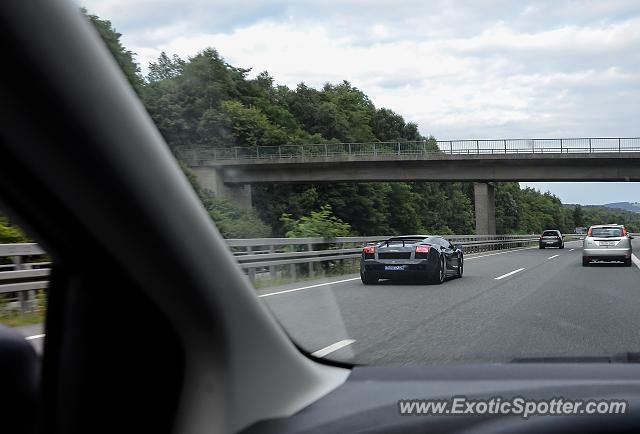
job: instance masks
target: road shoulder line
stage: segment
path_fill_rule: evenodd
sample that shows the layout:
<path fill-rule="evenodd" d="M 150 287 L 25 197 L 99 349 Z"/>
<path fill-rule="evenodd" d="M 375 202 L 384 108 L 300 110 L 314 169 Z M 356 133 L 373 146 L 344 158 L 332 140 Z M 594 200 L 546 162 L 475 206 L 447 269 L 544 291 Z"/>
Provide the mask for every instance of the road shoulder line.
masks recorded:
<path fill-rule="evenodd" d="M 324 357 L 329 354 L 354 343 L 356 341 L 353 339 L 346 339 L 335 343 L 316 351 L 311 354 L 312 356 L 320 358 Z"/>
<path fill-rule="evenodd" d="M 302 287 L 279 291 L 271 293 L 263 294 L 257 296 L 259 297 L 264 297 L 276 295 L 293 292 L 324 286 L 341 283 L 350 281 L 359 280 L 361 277 L 352 278 L 335 281 L 326 282 L 318 284 Z"/>

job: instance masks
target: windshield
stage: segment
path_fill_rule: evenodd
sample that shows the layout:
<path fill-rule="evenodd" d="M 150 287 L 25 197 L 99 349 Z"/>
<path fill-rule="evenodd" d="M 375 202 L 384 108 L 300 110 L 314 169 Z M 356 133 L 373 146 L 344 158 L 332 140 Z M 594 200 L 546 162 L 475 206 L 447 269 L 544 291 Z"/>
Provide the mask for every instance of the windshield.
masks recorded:
<path fill-rule="evenodd" d="M 219 232 L 256 295 L 302 352 L 324 359 L 363 364 L 506 363 L 518 358 L 595 356 L 640 351 L 638 239 L 594 240 L 621 236 L 623 224 L 632 236 L 640 230 L 640 176 L 634 161 L 640 154 L 638 71 L 640 10 L 634 2 L 607 3 L 606 7 L 560 0 L 556 2 L 431 2 L 363 1 L 204 2 L 192 0 L 162 2 L 77 0 L 77 5 L 104 42 L 200 200 L 213 231 Z M 42 324 L 46 287 L 30 292 L 1 292 L 0 313 L 12 320 L 36 312 L 24 322 Z M 24 259 L 0 256 L 0 269 L 34 276 L 25 265 L 50 259 L 24 255 Z M 0 245 L 28 241 L 11 221 L 0 215 Z"/>
<path fill-rule="evenodd" d="M 619 227 L 603 227 L 599 228 L 592 228 L 592 236 L 595 237 L 605 238 L 610 237 L 619 237 L 623 236 L 623 229 Z"/>

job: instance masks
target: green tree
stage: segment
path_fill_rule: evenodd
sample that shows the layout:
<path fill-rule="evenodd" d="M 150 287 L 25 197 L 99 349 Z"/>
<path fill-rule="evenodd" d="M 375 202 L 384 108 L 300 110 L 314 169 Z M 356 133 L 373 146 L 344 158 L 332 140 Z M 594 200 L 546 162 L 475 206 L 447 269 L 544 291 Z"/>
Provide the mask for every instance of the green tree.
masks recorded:
<path fill-rule="evenodd" d="M 9 222 L 8 218 L 0 215 L 0 244 L 7 243 L 16 243 L 27 242 L 28 238 L 24 234 L 21 229 L 14 225 Z"/>
<path fill-rule="evenodd" d="M 170 79 L 178 77 L 182 74 L 185 62 L 185 61 L 175 54 L 170 59 L 164 51 L 163 51 L 156 62 L 149 63 L 149 72 L 146 79 L 151 82 Z"/>
<path fill-rule="evenodd" d="M 95 15 L 89 14 L 85 8 L 81 8 L 82 13 L 84 14 L 95 28 L 127 78 L 130 83 L 139 95 L 145 82 L 141 76 L 139 66 L 134 60 L 135 53 L 125 49 L 120 40 L 122 34 L 117 32 L 110 21 L 101 19 Z"/>
<path fill-rule="evenodd" d="M 335 216 L 333 213 L 330 205 L 326 204 L 321 207 L 320 211 L 311 211 L 310 216 L 304 216 L 296 220 L 292 219 L 290 214 L 285 213 L 281 216 L 284 226 L 287 230 L 286 237 L 315 237 L 334 238 L 350 235 L 350 225 Z"/>
<path fill-rule="evenodd" d="M 261 221 L 255 210 L 243 208 L 228 199 L 215 197 L 211 196 L 207 201 L 207 208 L 212 219 L 215 223 L 218 229 L 224 238 L 259 238 L 271 236 L 271 231 L 269 227 Z"/>
<path fill-rule="evenodd" d="M 275 146 L 288 143 L 286 133 L 276 126 L 272 124 L 264 113 L 255 107 L 246 107 L 241 103 L 237 101 L 225 101 L 219 106 L 224 124 L 227 125 L 233 136 L 233 145 L 249 147 L 262 146 Z"/>
<path fill-rule="evenodd" d="M 580 205 L 576 205 L 573 210 L 572 214 L 573 220 L 574 225 L 577 227 L 583 227 L 585 223 L 584 222 L 584 216 L 582 208 Z"/>

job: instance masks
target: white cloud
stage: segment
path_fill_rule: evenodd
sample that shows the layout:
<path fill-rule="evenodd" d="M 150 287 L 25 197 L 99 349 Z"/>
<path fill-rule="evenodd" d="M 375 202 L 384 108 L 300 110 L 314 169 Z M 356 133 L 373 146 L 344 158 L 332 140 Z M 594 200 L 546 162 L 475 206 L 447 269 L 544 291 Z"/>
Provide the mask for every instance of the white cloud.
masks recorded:
<path fill-rule="evenodd" d="M 179 2 L 89 0 L 89 10 L 113 21 L 128 48 L 137 53 L 143 70 L 163 51 L 186 58 L 209 46 L 216 48 L 231 64 L 259 71 L 268 70 L 278 82 L 293 86 L 302 81 L 313 86 L 347 79 L 365 92 L 378 107 L 389 107 L 419 125 L 421 132 L 441 138 L 618 135 L 637 135 L 640 52 L 640 4 L 631 0 L 612 3 L 584 0 L 537 2 L 531 5 L 499 0 L 480 2 L 468 0 L 420 2 L 363 1 L 289 2 L 223 1 L 212 4 L 199 0 Z"/>

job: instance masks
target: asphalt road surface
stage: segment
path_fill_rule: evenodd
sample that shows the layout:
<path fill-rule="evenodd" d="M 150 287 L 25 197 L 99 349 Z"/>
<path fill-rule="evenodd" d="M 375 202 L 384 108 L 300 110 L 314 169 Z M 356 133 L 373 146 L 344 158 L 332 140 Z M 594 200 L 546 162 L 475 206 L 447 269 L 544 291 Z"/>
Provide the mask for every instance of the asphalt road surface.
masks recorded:
<path fill-rule="evenodd" d="M 636 257 L 631 268 L 618 264 L 581 265 L 581 242 L 567 242 L 563 250 L 534 248 L 466 256 L 464 278 L 450 278 L 441 285 L 429 285 L 383 281 L 377 285 L 363 285 L 357 274 L 323 281 L 307 282 L 260 290 L 258 294 L 295 342 L 310 353 L 329 359 L 366 364 L 409 364 L 475 362 L 505 362 L 524 357 L 603 356 L 627 352 L 640 352 L 640 262 Z M 640 240 L 634 240 L 634 251 L 640 253 Z"/>

